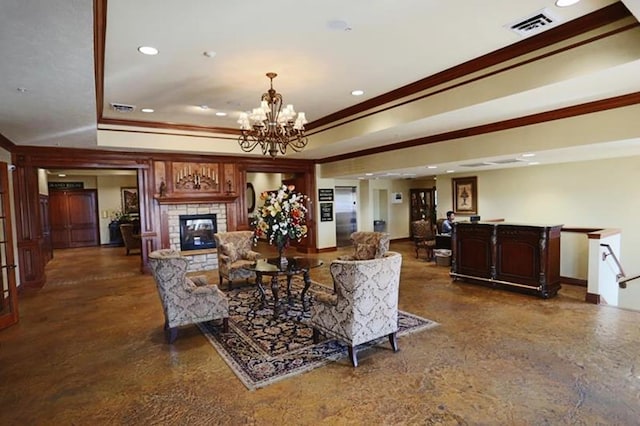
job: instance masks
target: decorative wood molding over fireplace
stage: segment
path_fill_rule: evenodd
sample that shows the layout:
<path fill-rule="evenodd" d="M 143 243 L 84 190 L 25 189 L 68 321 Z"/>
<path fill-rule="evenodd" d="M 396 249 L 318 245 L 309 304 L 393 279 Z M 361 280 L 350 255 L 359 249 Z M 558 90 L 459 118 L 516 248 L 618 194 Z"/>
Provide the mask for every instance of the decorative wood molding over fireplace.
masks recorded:
<path fill-rule="evenodd" d="M 154 161 L 153 165 L 156 188 L 154 198 L 162 204 L 197 202 L 232 203 L 237 201 L 239 194 L 238 190 L 239 178 L 236 163 L 206 162 L 188 162 Z"/>

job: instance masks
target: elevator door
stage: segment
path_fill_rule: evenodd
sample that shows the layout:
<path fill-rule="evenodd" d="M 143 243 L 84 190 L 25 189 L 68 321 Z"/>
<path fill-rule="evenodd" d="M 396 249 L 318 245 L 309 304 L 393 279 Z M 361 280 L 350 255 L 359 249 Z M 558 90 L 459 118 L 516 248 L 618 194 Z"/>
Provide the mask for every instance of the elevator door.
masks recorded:
<path fill-rule="evenodd" d="M 351 233 L 357 231 L 357 218 L 356 211 L 357 207 L 356 200 L 356 187 L 336 187 L 335 190 L 336 238 L 336 243 L 338 247 L 342 247 L 351 245 L 350 237 Z"/>

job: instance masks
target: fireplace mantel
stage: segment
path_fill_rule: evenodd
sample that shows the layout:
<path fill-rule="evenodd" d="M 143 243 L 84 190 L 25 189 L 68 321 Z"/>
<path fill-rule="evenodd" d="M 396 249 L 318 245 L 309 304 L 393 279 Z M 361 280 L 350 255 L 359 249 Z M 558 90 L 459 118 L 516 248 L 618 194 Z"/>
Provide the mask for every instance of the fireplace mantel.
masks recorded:
<path fill-rule="evenodd" d="M 204 203 L 234 203 L 238 199 L 238 195 L 234 193 L 229 194 L 173 194 L 170 196 L 158 196 L 154 197 L 159 204 L 181 204 Z"/>

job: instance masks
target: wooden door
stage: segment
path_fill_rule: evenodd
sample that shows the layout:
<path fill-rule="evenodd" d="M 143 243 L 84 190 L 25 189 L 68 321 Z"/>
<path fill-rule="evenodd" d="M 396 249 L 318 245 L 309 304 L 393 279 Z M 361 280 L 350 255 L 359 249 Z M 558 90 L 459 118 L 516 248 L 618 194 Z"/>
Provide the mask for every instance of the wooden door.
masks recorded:
<path fill-rule="evenodd" d="M 50 208 L 51 232 L 53 248 L 64 248 L 94 246 L 99 244 L 97 197 L 96 190 L 76 190 L 72 191 L 51 191 L 49 202 Z"/>
<path fill-rule="evenodd" d="M 9 192 L 7 164 L 0 161 L 0 329 L 3 329 L 18 322 L 18 308 L 17 293 L 13 247 L 13 237 L 10 210 Z"/>
<path fill-rule="evenodd" d="M 49 195 L 50 221 L 50 228 L 52 244 L 53 248 L 69 248 L 68 214 L 68 210 L 67 197 L 65 191 L 51 191 Z"/>
<path fill-rule="evenodd" d="M 83 191 L 76 191 L 70 192 L 68 196 L 69 212 L 70 247 L 76 247 L 95 246 L 99 244 L 98 220 L 97 197 L 97 192 L 94 190 L 85 190 Z"/>

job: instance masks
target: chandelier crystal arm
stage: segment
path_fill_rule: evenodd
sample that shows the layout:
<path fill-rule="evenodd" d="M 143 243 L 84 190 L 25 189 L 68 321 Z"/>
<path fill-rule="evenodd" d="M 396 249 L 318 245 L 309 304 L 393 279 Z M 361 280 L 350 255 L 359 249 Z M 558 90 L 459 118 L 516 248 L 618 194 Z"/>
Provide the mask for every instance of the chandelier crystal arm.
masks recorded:
<path fill-rule="evenodd" d="M 241 113 L 238 121 L 241 131 L 241 135 L 238 140 L 241 149 L 245 152 L 251 152 L 259 145 L 264 156 L 268 153 L 274 159 L 279 151 L 283 156 L 290 146 L 294 152 L 299 152 L 307 145 L 308 140 L 304 133 L 304 126 L 307 122 L 304 111 L 296 114 L 294 107 L 290 104 L 283 108 L 283 97 L 273 87 L 273 80 L 278 74 L 270 72 L 265 75 L 270 79 L 270 89 L 262 95 L 260 107 L 253 109 L 251 113 Z"/>

